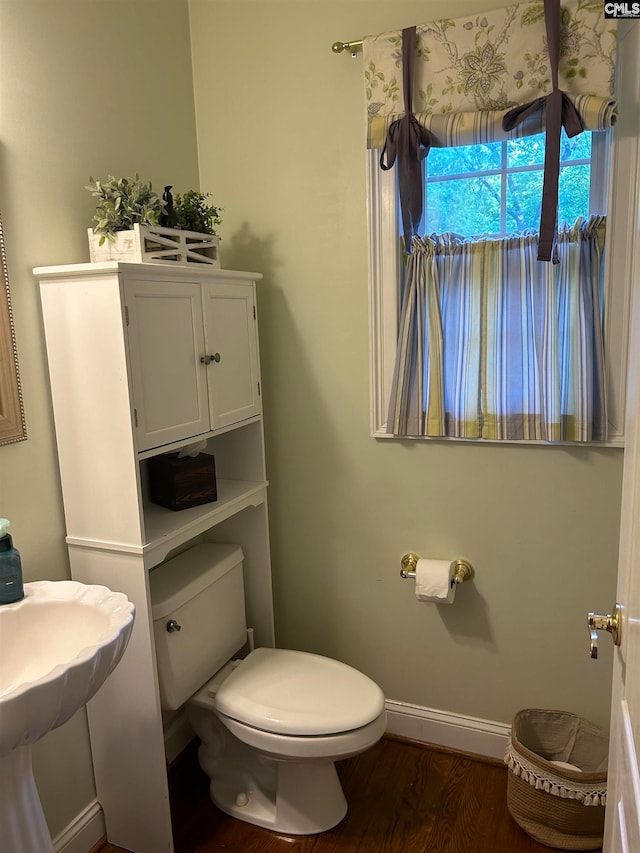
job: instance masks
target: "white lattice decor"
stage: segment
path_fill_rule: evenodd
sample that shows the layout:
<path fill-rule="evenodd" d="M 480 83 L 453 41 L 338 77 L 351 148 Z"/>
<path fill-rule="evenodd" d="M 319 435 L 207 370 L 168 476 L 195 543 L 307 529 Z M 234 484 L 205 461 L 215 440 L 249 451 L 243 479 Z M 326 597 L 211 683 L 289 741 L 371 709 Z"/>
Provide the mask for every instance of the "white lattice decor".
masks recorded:
<path fill-rule="evenodd" d="M 207 234 L 157 226 L 143 226 L 135 224 L 133 230 L 116 232 L 114 242 L 107 240 L 100 246 L 100 235 L 96 235 L 92 228 L 88 230 L 91 263 L 113 260 L 150 263 L 208 264 L 220 269 L 219 252 L 219 237 Z"/>

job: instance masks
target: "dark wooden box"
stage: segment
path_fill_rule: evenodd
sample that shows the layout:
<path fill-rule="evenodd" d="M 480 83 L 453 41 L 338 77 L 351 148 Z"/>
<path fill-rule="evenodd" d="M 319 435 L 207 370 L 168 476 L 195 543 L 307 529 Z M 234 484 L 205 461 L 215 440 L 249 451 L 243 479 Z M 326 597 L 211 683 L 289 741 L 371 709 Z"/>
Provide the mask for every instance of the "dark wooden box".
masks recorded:
<path fill-rule="evenodd" d="M 151 502 L 175 511 L 217 501 L 217 492 L 214 456 L 200 452 L 199 456 L 178 458 L 177 454 L 169 454 L 149 458 L 148 463 L 150 491 Z"/>

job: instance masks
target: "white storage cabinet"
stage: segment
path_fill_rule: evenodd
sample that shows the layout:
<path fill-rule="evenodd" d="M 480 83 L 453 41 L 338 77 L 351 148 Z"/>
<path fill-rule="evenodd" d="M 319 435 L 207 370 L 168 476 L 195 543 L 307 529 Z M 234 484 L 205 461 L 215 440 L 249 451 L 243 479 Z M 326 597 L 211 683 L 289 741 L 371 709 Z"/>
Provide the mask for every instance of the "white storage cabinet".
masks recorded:
<path fill-rule="evenodd" d="M 198 283 L 128 279 L 124 283 L 125 292 L 127 335 L 131 357 L 134 412 L 138 450 L 145 450 L 231 425 L 260 414 L 259 383 L 255 328 L 254 286 L 252 282 L 205 281 Z"/>
<path fill-rule="evenodd" d="M 254 628 L 256 645 L 273 646 L 274 637 L 255 287 L 260 274 L 216 269 L 209 265 L 188 266 L 109 262 L 38 268 L 60 470 L 72 577 L 87 584 L 101 583 L 128 595 L 137 608 L 132 638 L 120 664 L 87 707 L 98 800 L 104 811 L 109 842 L 137 853 L 173 851 L 162 716 L 159 700 L 148 573 L 163 561 L 197 541 L 233 542 L 243 546 L 247 623 Z M 154 505 L 148 498 L 147 459 L 204 440 L 205 452 L 215 455 L 218 497 L 216 502 L 176 512 Z"/>

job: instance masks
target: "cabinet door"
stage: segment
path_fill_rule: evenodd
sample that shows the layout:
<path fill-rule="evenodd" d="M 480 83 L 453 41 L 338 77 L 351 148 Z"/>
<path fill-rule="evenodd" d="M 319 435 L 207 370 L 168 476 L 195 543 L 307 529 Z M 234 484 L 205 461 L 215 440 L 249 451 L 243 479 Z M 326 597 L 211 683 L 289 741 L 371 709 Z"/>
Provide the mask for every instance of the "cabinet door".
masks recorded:
<path fill-rule="evenodd" d="M 212 359 L 207 368 L 211 425 L 214 430 L 260 414 L 260 398 L 257 335 L 257 327 L 254 308 L 254 284 L 210 282 L 203 285 L 206 348 Z"/>
<path fill-rule="evenodd" d="M 199 283 L 126 280 L 124 288 L 128 319 L 127 329 L 130 359 L 132 388 L 137 427 L 137 450 L 141 451 L 207 432 L 209 428 L 209 417 L 205 366 L 200 360 L 205 352 L 201 292 Z"/>

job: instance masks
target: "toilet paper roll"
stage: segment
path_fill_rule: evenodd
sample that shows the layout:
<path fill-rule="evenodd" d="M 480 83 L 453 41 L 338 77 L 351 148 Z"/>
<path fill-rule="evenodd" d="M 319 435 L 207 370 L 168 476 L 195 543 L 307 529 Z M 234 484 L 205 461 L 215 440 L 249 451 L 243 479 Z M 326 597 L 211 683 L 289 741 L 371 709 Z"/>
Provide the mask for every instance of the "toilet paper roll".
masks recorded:
<path fill-rule="evenodd" d="M 456 584 L 454 578 L 454 561 L 426 559 L 417 560 L 416 573 L 415 592 L 417 600 L 445 604 L 452 604 L 455 598 Z"/>

